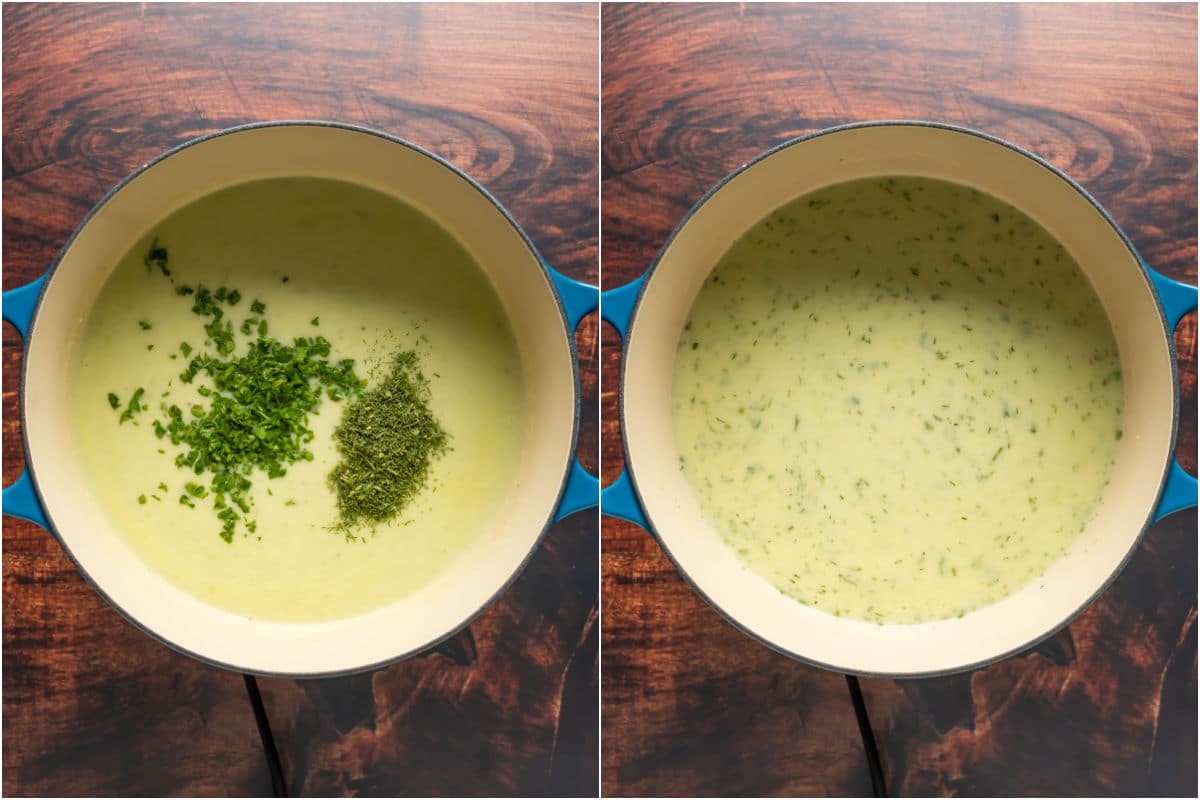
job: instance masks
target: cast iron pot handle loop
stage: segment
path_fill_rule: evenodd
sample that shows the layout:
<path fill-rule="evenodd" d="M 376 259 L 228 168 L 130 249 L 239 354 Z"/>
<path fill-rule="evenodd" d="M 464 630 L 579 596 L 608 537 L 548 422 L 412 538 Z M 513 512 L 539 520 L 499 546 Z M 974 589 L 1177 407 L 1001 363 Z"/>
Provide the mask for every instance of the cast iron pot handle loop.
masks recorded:
<path fill-rule="evenodd" d="M 1163 276 L 1142 262 L 1151 278 L 1166 318 L 1168 334 L 1170 338 L 1182 317 L 1197 308 L 1197 287 L 1182 283 Z M 1197 478 L 1186 473 L 1175 458 L 1172 450 L 1172 459 L 1165 486 L 1153 519 L 1156 521 L 1176 511 L 1197 506 L 1198 499 Z"/>
<path fill-rule="evenodd" d="M 597 288 L 569 278 L 545 264 L 566 313 L 570 335 L 572 336 L 584 316 L 597 309 L 599 302 L 599 292 Z M 572 464 L 561 500 L 553 518 L 555 522 L 578 511 L 594 507 L 599 503 L 599 481 L 582 467 L 577 458 L 573 458 Z"/>
<path fill-rule="evenodd" d="M 645 529 L 650 530 L 632 484 L 628 470 L 624 469 L 615 482 L 601 490 L 601 513 L 629 521 Z M 618 288 L 602 293 L 601 304 L 601 318 L 614 326 L 623 341 L 626 337 L 636 304 L 645 279 L 644 275 Z"/>
<path fill-rule="evenodd" d="M 2 498 L 3 514 L 28 520 L 50 531 L 49 526 L 29 476 L 27 468 L 12 485 L 4 487 Z M 2 297 L 3 319 L 11 324 L 17 329 L 23 340 L 27 339 L 27 334 L 32 317 L 46 278 L 45 274 L 34 281 L 19 288 L 4 292 Z"/>

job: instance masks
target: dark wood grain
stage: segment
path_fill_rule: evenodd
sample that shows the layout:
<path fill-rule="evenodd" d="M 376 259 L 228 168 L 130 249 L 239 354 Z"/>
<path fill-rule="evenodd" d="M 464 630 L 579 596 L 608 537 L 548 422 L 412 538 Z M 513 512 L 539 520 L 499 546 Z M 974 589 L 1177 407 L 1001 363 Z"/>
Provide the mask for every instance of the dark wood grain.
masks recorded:
<path fill-rule="evenodd" d="M 682 215 L 718 178 L 772 145 L 824 127 L 865 119 L 922 118 L 965 124 L 1009 139 L 1042 155 L 1083 183 L 1116 217 L 1149 263 L 1171 277 L 1196 283 L 1196 17 L 1195 6 L 1039 5 L 606 5 L 602 7 L 602 285 L 613 289 L 642 273 Z M 1033 651 L 963 676 L 925 681 L 863 680 L 891 788 L 902 794 L 1023 795 L 1196 795 L 1196 512 L 1187 511 L 1158 522 L 1118 581 L 1070 627 Z M 842 678 L 780 657 L 735 632 L 688 589 L 647 533 L 606 517 L 602 524 L 602 788 L 606 795 L 858 795 L 871 790 Z M 619 340 L 607 325 L 602 332 L 602 475 L 611 482 L 622 466 L 616 418 Z M 1177 332 L 1184 400 L 1178 451 L 1183 465 L 1196 470 L 1196 324 L 1192 314 Z"/>
<path fill-rule="evenodd" d="M 549 262 L 573 278 L 597 281 L 597 7 L 584 5 L 126 5 L 5 5 L 3 16 L 3 278 L 8 289 L 39 276 L 91 205 L 130 170 L 189 137 L 250 121 L 285 118 L 322 118 L 365 124 L 414 141 L 449 159 L 486 185 L 522 223 Z M 594 794 L 597 783 L 598 562 L 595 512 L 556 524 L 522 577 L 469 629 L 435 652 L 369 675 L 316 682 L 260 681 L 292 790 L 311 794 L 416 795 Z M 240 677 L 195 664 L 135 632 L 85 586 L 53 540 L 37 527 L 4 519 L 4 790 L 5 794 L 236 795 L 268 793 L 270 787 Z M 20 341 L 6 325 L 3 356 L 3 481 L 12 482 L 23 465 L 17 406 Z M 579 332 L 584 398 L 579 457 L 594 471 L 598 464 L 597 326 L 588 321 Z"/>

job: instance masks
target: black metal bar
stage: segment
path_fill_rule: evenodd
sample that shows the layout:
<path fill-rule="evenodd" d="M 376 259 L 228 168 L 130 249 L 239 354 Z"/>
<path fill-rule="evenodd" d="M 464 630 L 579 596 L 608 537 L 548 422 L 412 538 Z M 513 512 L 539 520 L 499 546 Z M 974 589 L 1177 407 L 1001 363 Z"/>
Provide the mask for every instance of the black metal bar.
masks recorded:
<path fill-rule="evenodd" d="M 881 760 L 872 730 L 863 695 L 856 676 L 847 674 L 845 677 L 853 705 L 869 769 L 873 793 L 875 797 L 886 797 L 887 793 L 885 779 Z"/>
<path fill-rule="evenodd" d="M 254 715 L 271 778 L 273 794 L 276 797 L 288 797 L 287 789 L 282 767 L 260 691 L 255 678 L 248 674 L 243 674 L 245 684 Z"/>

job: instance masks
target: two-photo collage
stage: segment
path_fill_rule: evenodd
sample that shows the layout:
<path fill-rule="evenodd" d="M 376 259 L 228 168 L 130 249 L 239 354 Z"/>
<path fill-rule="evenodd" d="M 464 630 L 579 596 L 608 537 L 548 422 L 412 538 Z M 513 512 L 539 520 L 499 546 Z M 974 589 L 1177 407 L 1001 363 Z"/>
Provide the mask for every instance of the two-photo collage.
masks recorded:
<path fill-rule="evenodd" d="M 33 797 L 1106 797 L 1197 796 L 1197 3 L 3 3 L 3 795 Z"/>

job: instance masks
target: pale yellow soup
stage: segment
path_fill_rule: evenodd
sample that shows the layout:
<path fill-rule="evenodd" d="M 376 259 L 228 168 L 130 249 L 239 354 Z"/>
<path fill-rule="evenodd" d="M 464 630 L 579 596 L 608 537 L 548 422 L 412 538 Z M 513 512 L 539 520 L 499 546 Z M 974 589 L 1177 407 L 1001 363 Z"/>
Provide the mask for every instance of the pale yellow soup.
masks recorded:
<path fill-rule="evenodd" d="M 1068 252 L 1041 227 L 1014 207 L 972 189 L 931 179 L 897 176 L 854 181 L 817 190 L 773 212 L 740 237 L 705 280 L 681 334 L 674 373 L 673 418 L 681 465 L 705 516 L 749 567 L 793 599 L 831 614 L 882 623 L 915 623 L 960 615 L 1017 591 L 1065 552 L 1087 524 L 1108 480 L 1122 430 L 1123 393 L 1118 349 L 1104 311 L 1090 284 Z"/>
<path fill-rule="evenodd" d="M 79 346 L 72 399 L 78 439 L 94 490 L 132 549 L 169 582 L 208 603 L 246 617 L 280 621 L 315 621 L 353 616 L 393 602 L 438 575 L 487 526 L 504 501 L 525 420 L 521 365 L 510 323 L 488 278 L 471 256 L 437 223 L 395 198 L 349 183 L 314 178 L 261 180 L 215 192 L 172 214 L 130 249 L 99 294 Z M 253 535 L 240 528 L 232 543 L 224 541 L 209 499 L 197 500 L 194 510 L 178 503 L 185 481 L 207 484 L 211 477 L 174 466 L 179 449 L 154 435 L 152 424 L 163 401 L 186 408 L 199 396 L 178 378 L 188 362 L 178 351 L 184 340 L 203 353 L 205 319 L 191 312 L 192 298 L 175 295 L 176 284 L 237 288 L 244 299 L 226 312 L 236 329 L 255 298 L 265 303 L 270 336 L 289 344 L 294 337 L 323 335 L 332 345 L 331 360 L 354 358 L 360 377 L 380 376 L 397 349 L 415 349 L 431 386 L 431 408 L 450 437 L 451 450 L 433 461 L 429 483 L 396 520 L 352 540 L 330 529 L 337 521 L 336 500 L 325 479 L 339 459 L 332 436 L 345 404 L 326 399 L 311 419 L 313 461 L 292 464 L 284 477 L 270 480 L 262 470 L 253 472 Z M 122 426 L 106 398 L 113 391 L 124 405 L 139 385 L 150 408 Z M 173 283 L 142 263 L 154 237 L 168 250 Z M 249 337 L 239 335 L 237 354 L 244 353 Z"/>

